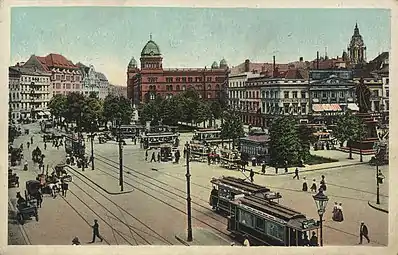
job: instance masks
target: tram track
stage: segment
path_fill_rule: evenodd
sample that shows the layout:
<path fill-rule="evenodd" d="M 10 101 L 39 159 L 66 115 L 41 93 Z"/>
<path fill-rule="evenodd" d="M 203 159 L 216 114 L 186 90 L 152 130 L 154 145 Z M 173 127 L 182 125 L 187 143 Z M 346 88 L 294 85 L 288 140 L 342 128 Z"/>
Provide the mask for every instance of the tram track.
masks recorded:
<path fill-rule="evenodd" d="M 186 197 L 184 196 L 171 191 L 168 189 L 155 184 L 143 178 L 141 178 L 137 175 L 131 173 L 127 176 L 124 177 L 127 178 L 133 181 L 135 181 L 138 179 L 144 181 L 150 185 L 151 185 L 157 188 L 184 200 L 186 200 Z M 164 182 L 158 180 L 148 175 L 141 173 L 140 172 L 128 167 L 124 166 L 127 169 L 134 172 L 144 176 L 148 178 L 153 181 L 160 183 L 165 186 L 177 190 L 183 194 L 186 194 L 186 191 L 177 188 L 171 185 Z M 111 162 L 117 164 L 114 161 L 107 159 L 102 156 L 99 156 L 105 158 L 103 159 L 96 159 L 114 168 L 118 169 L 118 166 L 112 165 L 112 164 L 105 161 L 105 159 Z M 196 202 L 192 201 L 192 204 L 196 204 L 195 205 L 204 209 L 210 213 L 213 214 L 215 213 L 207 207 L 209 206 L 205 206 Z M 198 210 L 194 209 L 195 210 L 215 220 L 221 223 L 225 224 L 226 223 L 222 221 L 213 216 Z M 192 195 L 190 196 L 198 199 L 208 204 L 208 201 L 205 200 L 197 196 Z M 151 189 L 154 190 L 153 188 L 147 187 L 149 186 L 142 183 L 139 183 L 139 184 Z M 99 169 L 99 171 L 109 175 L 107 172 Z M 167 196 L 163 193 L 161 194 L 172 199 L 175 197 Z M 134 176 L 133 180 L 130 176 Z M 184 204 L 184 202 L 180 202 L 180 204 Z M 111 176 L 115 178 L 115 176 L 111 175 Z M 131 187 L 135 188 L 137 187 L 133 186 Z M 116 171 L 112 171 L 115 172 L 116 174 Z"/>
<path fill-rule="evenodd" d="M 125 180 L 124 183 L 141 192 L 164 204 L 185 215 L 187 215 L 186 211 L 179 208 L 171 203 L 158 198 L 157 196 L 152 194 L 133 184 Z M 229 234 L 227 231 L 223 231 L 203 219 L 197 218 L 200 216 L 192 216 L 192 218 L 196 220 L 202 224 L 207 226 L 224 236 L 229 238 Z M 222 226 L 226 226 L 226 219 L 220 215 L 217 219 L 212 215 L 207 214 L 202 211 L 197 209 L 193 207 L 192 209 L 198 213 L 204 215 L 212 220 L 222 224 Z M 180 204 L 185 205 L 184 201 L 180 201 L 169 195 L 167 195 L 154 188 L 149 186 L 144 183 L 136 183 L 148 189 L 153 192 L 159 193 L 163 196 L 165 196 Z M 187 198 L 162 187 L 155 185 L 156 186 L 167 193 L 171 193 L 175 196 L 184 200 Z M 96 153 L 97 157 L 96 159 L 109 166 L 118 169 L 118 165 L 113 165 L 110 163 L 103 160 L 102 161 L 97 158 L 103 156 Z M 135 181 L 139 179 L 149 183 L 149 184 L 153 186 L 151 182 L 142 178 L 138 178 L 137 175 L 135 180 L 128 176 L 125 176 L 125 179 L 133 180 Z M 97 170 L 105 174 L 110 176 L 115 179 L 118 179 L 118 176 L 115 176 L 106 171 L 97 168 Z M 192 203 L 203 208 L 207 211 L 214 213 L 211 209 L 195 202 Z M 151 180 L 157 180 L 152 177 L 148 176 Z M 116 171 L 111 171 L 117 174 L 119 173 Z M 170 185 L 165 183 L 169 187 L 173 187 Z M 109 160 L 115 164 L 115 161 Z M 133 169 L 131 171 L 139 172 Z M 184 194 L 187 192 L 181 190 Z M 125 166 L 126 170 L 129 168 Z M 75 171 L 79 173 L 76 169 Z"/>

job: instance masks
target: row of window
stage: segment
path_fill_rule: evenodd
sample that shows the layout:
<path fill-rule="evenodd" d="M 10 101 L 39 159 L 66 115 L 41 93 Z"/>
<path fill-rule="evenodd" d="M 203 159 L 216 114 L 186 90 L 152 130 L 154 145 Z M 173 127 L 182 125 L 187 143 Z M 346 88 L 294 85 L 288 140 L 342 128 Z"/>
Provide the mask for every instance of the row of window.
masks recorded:
<path fill-rule="evenodd" d="M 284 84 L 303 83 L 307 83 L 307 81 L 302 80 L 287 80 L 289 81 L 281 80 L 269 80 L 271 81 L 267 81 L 251 82 L 250 81 L 246 82 L 247 87 L 248 86 L 259 86 L 269 84 Z"/>
<path fill-rule="evenodd" d="M 28 100 L 32 99 L 32 96 L 29 94 L 21 94 L 21 95 L 17 93 L 9 93 L 9 99 L 13 101 L 21 99 L 22 100 Z M 35 99 L 48 99 L 49 97 L 49 95 L 47 94 L 39 94 L 35 96 Z"/>
<path fill-rule="evenodd" d="M 266 221 L 262 218 L 256 216 L 248 212 L 241 210 L 240 209 L 239 218 L 239 222 L 249 227 L 257 230 L 260 232 L 267 234 L 267 235 L 279 240 L 284 241 L 285 235 L 285 230 L 284 226 L 268 221 Z"/>
<path fill-rule="evenodd" d="M 203 82 L 203 77 L 166 77 L 166 82 L 170 83 L 175 82 Z M 225 77 L 216 77 L 215 76 L 214 81 L 219 82 L 221 83 L 225 81 Z M 148 82 L 154 83 L 158 81 L 157 77 L 148 77 Z M 206 82 L 211 82 L 213 81 L 213 77 L 206 77 Z"/>
<path fill-rule="evenodd" d="M 50 82 L 49 77 L 45 77 L 29 76 L 21 76 L 20 81 L 23 82 Z"/>
<path fill-rule="evenodd" d="M 263 147 L 251 145 L 246 145 L 242 144 L 241 148 L 241 152 L 246 153 L 251 156 L 263 155 L 267 155 L 268 153 L 268 149 Z"/>
<path fill-rule="evenodd" d="M 187 88 L 187 86 L 186 85 L 182 85 L 180 88 L 180 85 L 166 85 L 166 91 L 173 91 L 173 88 L 174 86 L 175 88 L 174 90 L 177 91 L 183 90 L 184 92 Z M 203 86 L 201 85 L 188 85 L 188 88 L 194 88 L 197 90 L 202 90 L 203 88 Z M 156 90 L 156 85 L 149 85 L 148 88 L 150 90 Z M 220 88 L 221 88 L 219 84 L 216 84 L 215 89 L 216 90 L 220 90 Z M 210 84 L 208 85 L 207 86 L 207 90 L 212 90 L 212 86 Z"/>
<path fill-rule="evenodd" d="M 261 112 L 263 113 L 270 114 L 277 114 L 281 113 L 292 114 L 300 114 L 305 115 L 308 113 L 307 104 L 305 103 L 297 104 L 299 103 L 284 103 L 282 108 L 276 102 L 275 104 L 267 103 L 267 105 L 264 101 L 262 104 Z M 245 104 L 237 104 L 236 102 L 230 105 L 237 110 L 246 111 L 253 110 L 257 110 L 259 107 L 257 103 L 253 102 L 248 102 Z"/>
<path fill-rule="evenodd" d="M 148 93 L 148 96 L 150 100 L 155 100 L 156 94 L 154 93 Z M 213 93 L 209 92 L 206 97 L 207 99 L 211 99 L 212 98 L 212 94 Z M 173 94 L 166 94 L 165 96 L 166 100 L 168 98 L 172 98 L 173 96 Z M 215 94 L 215 98 L 220 98 L 220 93 L 218 92 L 216 93 Z M 199 93 L 199 98 L 202 98 L 202 94 Z"/>
<path fill-rule="evenodd" d="M 62 84 L 62 89 L 78 89 L 76 90 L 80 89 L 80 84 L 75 84 L 65 83 L 67 84 Z M 61 89 L 61 83 L 55 83 L 57 84 L 53 84 L 53 89 Z"/>
<path fill-rule="evenodd" d="M 335 98 L 339 97 L 340 98 L 344 98 L 345 96 L 354 98 L 356 96 L 355 91 L 337 91 L 339 92 L 333 91 L 313 91 L 312 93 L 312 97 L 315 98 L 327 98 L 332 97 L 330 98 Z"/>
<path fill-rule="evenodd" d="M 52 76 L 52 80 L 61 81 L 81 81 L 82 79 L 80 75 L 68 75 L 60 74 L 56 74 Z"/>
<path fill-rule="evenodd" d="M 261 94 L 262 98 L 278 98 L 278 95 L 282 95 L 283 92 L 283 98 L 303 98 L 303 99 L 307 98 L 307 92 L 303 91 L 300 92 L 300 95 L 298 91 L 285 91 L 281 92 L 277 91 L 262 91 Z M 243 98 L 243 96 L 245 96 L 244 98 L 256 98 L 258 99 L 260 95 L 260 91 L 229 91 L 229 94 L 230 98 Z"/>
<path fill-rule="evenodd" d="M 47 103 L 49 102 L 43 102 L 41 103 L 37 103 L 33 104 L 29 103 L 15 103 L 9 104 L 10 108 L 14 111 L 21 110 L 29 110 L 33 108 L 33 109 L 38 108 L 43 108 L 47 107 Z"/>

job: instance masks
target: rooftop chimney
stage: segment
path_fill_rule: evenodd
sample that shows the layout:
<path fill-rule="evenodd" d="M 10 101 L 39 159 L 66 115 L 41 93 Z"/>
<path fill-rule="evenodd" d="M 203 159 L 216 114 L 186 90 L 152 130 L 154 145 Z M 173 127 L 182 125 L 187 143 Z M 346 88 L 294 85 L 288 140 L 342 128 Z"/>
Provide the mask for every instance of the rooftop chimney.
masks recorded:
<path fill-rule="evenodd" d="M 244 65 L 244 72 L 249 72 L 250 70 L 250 60 L 248 59 L 246 59 Z"/>
<path fill-rule="evenodd" d="M 303 62 L 303 57 L 300 57 L 299 60 L 301 62 Z"/>
<path fill-rule="evenodd" d="M 319 51 L 317 51 L 317 61 L 316 66 L 317 64 L 316 69 L 319 69 Z"/>

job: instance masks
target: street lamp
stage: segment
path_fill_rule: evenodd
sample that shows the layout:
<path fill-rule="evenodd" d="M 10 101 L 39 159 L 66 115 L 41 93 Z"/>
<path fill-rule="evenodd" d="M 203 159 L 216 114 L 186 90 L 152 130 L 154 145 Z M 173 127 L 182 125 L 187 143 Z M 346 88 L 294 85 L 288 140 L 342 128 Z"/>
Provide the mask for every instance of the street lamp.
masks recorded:
<path fill-rule="evenodd" d="M 186 170 L 187 190 L 187 206 L 188 226 L 188 230 L 187 228 L 188 233 L 187 237 L 187 241 L 190 242 L 193 240 L 192 231 L 192 227 L 191 210 L 191 206 L 190 187 L 190 170 L 189 166 L 190 158 L 190 146 L 188 142 L 187 141 L 185 145 L 187 150 L 186 159 Z"/>
<path fill-rule="evenodd" d="M 123 191 L 123 148 L 121 132 L 121 119 L 119 122 L 118 138 L 119 142 L 119 171 L 120 169 L 119 176 L 119 183 L 121 191 Z"/>
<path fill-rule="evenodd" d="M 93 145 L 95 133 L 94 135 L 93 131 L 93 127 L 94 123 L 92 120 L 91 125 L 91 156 L 92 170 L 94 170 L 95 169 L 94 164 L 94 152 Z"/>
<path fill-rule="evenodd" d="M 377 185 L 376 198 L 376 204 L 380 204 L 380 182 L 379 178 L 382 178 L 379 173 L 379 169 L 380 147 L 379 143 L 374 143 L 374 148 L 373 148 L 375 152 L 375 158 L 374 156 L 376 167 L 376 181 Z"/>
<path fill-rule="evenodd" d="M 323 190 L 321 187 L 316 195 L 313 195 L 313 198 L 315 202 L 316 206 L 318 210 L 318 214 L 320 218 L 320 246 L 323 246 L 323 215 L 325 212 L 326 207 L 329 199 L 325 194 L 324 196 Z"/>

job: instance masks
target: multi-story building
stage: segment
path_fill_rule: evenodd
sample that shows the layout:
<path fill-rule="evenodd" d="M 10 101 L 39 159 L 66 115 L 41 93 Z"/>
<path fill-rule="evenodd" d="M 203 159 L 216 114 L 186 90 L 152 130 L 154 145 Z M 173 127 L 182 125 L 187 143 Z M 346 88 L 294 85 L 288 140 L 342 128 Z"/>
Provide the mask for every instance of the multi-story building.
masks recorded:
<path fill-rule="evenodd" d="M 140 65 L 138 69 L 137 61 L 132 57 L 127 69 L 127 90 L 128 98 L 131 99 L 133 104 L 146 103 L 158 96 L 169 98 L 174 95 L 189 89 L 196 90 L 201 98 L 208 100 L 226 100 L 226 95 L 227 89 L 229 68 L 225 60 L 221 60 L 219 65 L 215 61 L 210 68 L 163 68 L 163 58 L 158 45 L 151 38 L 144 47 L 141 52 Z"/>
<path fill-rule="evenodd" d="M 100 72 L 95 71 L 94 67 L 93 65 L 87 66 L 79 62 L 79 63 L 75 64 L 79 67 L 83 77 L 83 82 L 82 93 L 87 96 L 91 93 L 96 93 L 98 97 L 98 98 L 103 99 L 108 95 L 109 84 L 108 80 L 104 74 Z"/>
<path fill-rule="evenodd" d="M 350 70 L 337 70 L 311 70 L 309 77 L 309 87 L 310 105 L 315 122 L 319 115 L 321 116 L 320 120 L 324 121 L 325 116 L 332 116 L 340 114 L 349 109 L 352 110 L 357 111 L 358 107 L 355 102 L 356 97 L 355 84 L 353 77 L 353 72 Z"/>
<path fill-rule="evenodd" d="M 48 103 L 51 97 L 50 90 L 50 81 L 51 73 L 39 70 L 35 67 L 29 68 L 18 66 L 9 67 L 9 98 L 10 118 L 15 121 L 28 118 L 33 119 L 39 119 L 51 116 L 47 109 Z"/>
<path fill-rule="evenodd" d="M 45 57 L 41 57 L 33 55 L 28 60 L 24 65 L 24 67 L 29 68 L 35 68 L 40 71 L 45 72 L 51 73 L 51 83 L 50 90 L 52 95 L 61 94 L 65 95 L 71 92 L 81 92 L 83 84 L 83 78 L 79 67 L 74 64 L 63 56 L 58 54 L 51 53 Z"/>
<path fill-rule="evenodd" d="M 228 80 L 228 94 L 229 106 L 234 109 L 239 110 L 243 110 L 244 108 L 243 103 L 242 103 L 245 98 L 246 90 L 246 83 L 249 78 L 259 77 L 260 75 L 259 73 L 245 72 L 244 73 L 238 74 L 230 74 Z"/>
<path fill-rule="evenodd" d="M 127 87 L 125 86 L 116 85 L 112 85 L 110 84 L 108 88 L 108 94 L 121 97 L 120 96 L 127 98 Z"/>

